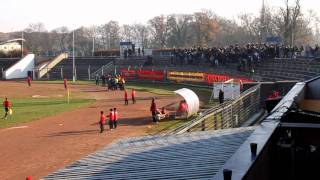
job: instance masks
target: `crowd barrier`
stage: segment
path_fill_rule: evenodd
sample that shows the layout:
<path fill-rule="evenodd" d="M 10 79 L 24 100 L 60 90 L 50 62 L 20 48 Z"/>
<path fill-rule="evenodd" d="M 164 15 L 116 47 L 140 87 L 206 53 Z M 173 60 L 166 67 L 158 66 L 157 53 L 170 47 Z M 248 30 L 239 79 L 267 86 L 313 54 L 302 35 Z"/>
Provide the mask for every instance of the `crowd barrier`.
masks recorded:
<path fill-rule="evenodd" d="M 198 83 L 211 84 L 215 82 L 224 82 L 233 79 L 243 82 L 243 83 L 248 82 L 254 82 L 251 80 L 246 78 L 240 77 L 234 77 L 226 75 L 222 75 L 210 73 L 195 72 L 175 71 L 170 71 L 164 72 L 166 71 L 152 70 L 135 70 L 121 69 L 120 71 L 122 76 L 127 79 L 131 79 L 150 80 L 161 81 L 168 80 L 178 82 L 193 82 Z"/>

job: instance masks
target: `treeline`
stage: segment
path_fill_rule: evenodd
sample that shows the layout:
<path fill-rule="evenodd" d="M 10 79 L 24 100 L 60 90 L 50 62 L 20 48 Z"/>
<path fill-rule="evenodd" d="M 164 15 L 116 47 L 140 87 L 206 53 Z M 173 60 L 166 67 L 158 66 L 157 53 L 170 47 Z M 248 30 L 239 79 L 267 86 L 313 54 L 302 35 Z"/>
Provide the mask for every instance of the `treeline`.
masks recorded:
<path fill-rule="evenodd" d="M 251 14 L 240 14 L 237 20 L 231 20 L 218 16 L 214 12 L 207 10 L 190 14 L 176 14 L 156 16 L 148 21 L 147 24 L 139 24 L 121 25 L 116 21 L 111 21 L 105 24 L 89 27 L 81 27 L 74 30 L 75 38 L 75 48 L 76 54 L 80 56 L 91 55 L 93 50 L 93 45 L 95 50 L 118 49 L 120 41 L 131 41 L 136 44 L 136 47 L 151 48 L 188 48 L 196 46 L 200 46 L 204 47 L 211 46 L 223 46 L 237 43 L 242 44 L 252 42 L 263 42 L 267 36 L 280 36 L 286 45 L 294 45 L 313 44 L 317 43 L 315 37 L 320 35 L 318 30 L 319 19 L 314 12 L 302 13 L 302 9 L 300 5 L 300 0 L 295 0 L 294 4 L 290 5 L 289 0 L 285 0 L 284 7 L 273 8 L 269 7 L 263 7 L 259 16 L 255 16 Z M 24 31 L 24 36 L 28 50 L 37 54 L 50 55 L 54 55 L 60 52 L 68 51 L 72 51 L 72 31 L 66 27 L 60 27 L 48 32 L 43 23 L 35 23 L 28 26 Z M 10 33 L 11 38 L 21 37 L 21 32 Z"/>

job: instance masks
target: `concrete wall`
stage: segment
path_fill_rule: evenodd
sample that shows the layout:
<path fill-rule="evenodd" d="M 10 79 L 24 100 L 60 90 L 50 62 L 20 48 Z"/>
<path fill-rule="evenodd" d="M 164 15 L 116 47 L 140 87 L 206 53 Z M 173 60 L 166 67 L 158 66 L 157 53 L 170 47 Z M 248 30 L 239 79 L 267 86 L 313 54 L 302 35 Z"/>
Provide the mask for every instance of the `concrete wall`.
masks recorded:
<path fill-rule="evenodd" d="M 4 78 L 7 79 L 12 79 L 25 78 L 27 77 L 27 73 L 28 71 L 32 71 L 34 68 L 34 63 L 35 55 L 33 54 L 29 54 L 15 64 L 9 68 L 5 71 L 4 72 Z"/>

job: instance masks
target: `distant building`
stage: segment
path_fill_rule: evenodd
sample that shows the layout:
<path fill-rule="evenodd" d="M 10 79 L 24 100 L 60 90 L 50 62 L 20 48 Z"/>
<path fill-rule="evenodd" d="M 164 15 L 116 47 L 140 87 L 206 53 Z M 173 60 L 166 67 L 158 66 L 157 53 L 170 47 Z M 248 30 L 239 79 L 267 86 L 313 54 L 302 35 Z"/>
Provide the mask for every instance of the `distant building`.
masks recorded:
<path fill-rule="evenodd" d="M 0 52 L 7 53 L 13 51 L 21 51 L 22 43 L 23 41 L 24 43 L 25 39 L 18 38 L 20 39 L 14 39 L 2 42 L 0 42 Z"/>

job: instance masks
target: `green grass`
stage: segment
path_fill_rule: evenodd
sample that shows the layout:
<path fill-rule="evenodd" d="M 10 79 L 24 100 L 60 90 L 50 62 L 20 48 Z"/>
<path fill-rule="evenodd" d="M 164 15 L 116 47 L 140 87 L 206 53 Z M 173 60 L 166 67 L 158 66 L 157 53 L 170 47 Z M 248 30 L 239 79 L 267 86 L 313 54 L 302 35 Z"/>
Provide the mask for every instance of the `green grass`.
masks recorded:
<path fill-rule="evenodd" d="M 159 124 L 153 126 L 149 129 L 147 131 L 148 134 L 156 134 L 172 130 L 189 121 L 195 118 L 197 116 L 192 116 L 187 119 L 180 119 L 162 120 L 159 123 Z"/>
<path fill-rule="evenodd" d="M 42 118 L 52 116 L 64 112 L 79 108 L 91 104 L 96 100 L 84 99 L 71 99 L 69 105 L 65 98 L 48 99 L 48 98 L 31 99 L 27 99 L 10 99 L 13 104 L 13 114 L 8 116 L 6 120 L 0 118 L 0 128 L 4 128 L 9 127 L 23 123 L 29 122 L 35 120 Z M 4 111 L 1 112 L 1 118 L 4 114 Z"/>
<path fill-rule="evenodd" d="M 65 82 L 62 80 L 42 80 L 38 81 L 36 80 L 31 83 L 40 84 L 62 84 Z M 92 80 L 88 81 L 90 80 L 78 80 L 74 83 L 73 84 L 72 80 L 68 80 L 68 84 L 77 85 L 83 85 L 92 84 L 96 83 Z"/>
<path fill-rule="evenodd" d="M 126 84 L 126 88 L 131 89 L 135 89 L 138 91 L 144 91 L 152 93 L 159 95 L 174 95 L 174 91 L 183 88 L 187 88 L 193 90 L 198 96 L 200 100 L 201 101 L 205 104 L 207 104 L 209 101 L 212 91 L 212 89 L 208 88 L 197 87 L 185 85 L 178 84 L 174 84 L 154 82 L 127 82 Z"/>

